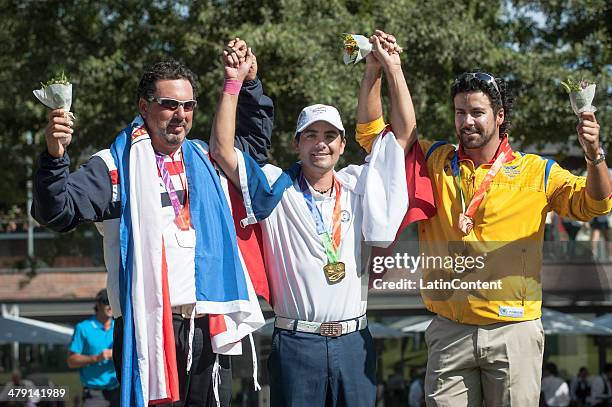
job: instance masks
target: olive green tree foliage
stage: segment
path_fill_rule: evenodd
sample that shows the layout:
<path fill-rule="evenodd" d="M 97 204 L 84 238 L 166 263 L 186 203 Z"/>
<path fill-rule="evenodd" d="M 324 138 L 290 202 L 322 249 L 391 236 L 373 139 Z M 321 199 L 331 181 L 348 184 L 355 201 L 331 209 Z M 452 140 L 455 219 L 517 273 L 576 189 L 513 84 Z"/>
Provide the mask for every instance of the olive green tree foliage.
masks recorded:
<path fill-rule="evenodd" d="M 557 83 L 569 75 L 598 82 L 598 118 L 605 128 L 609 125 L 610 67 L 610 4 L 604 0 L 576 1 L 468 1 L 464 2 L 399 0 L 383 2 L 368 0 L 237 0 L 221 1 L 65 0 L 61 1 L 1 0 L 0 39 L 4 49 L 0 57 L 0 172 L 1 208 L 25 201 L 25 156 L 34 156 L 44 148 L 43 133 L 48 110 L 34 99 L 31 91 L 60 69 L 66 71 L 74 85 L 73 111 L 77 118 L 74 139 L 69 149 L 74 165 L 92 152 L 109 145 L 115 136 L 137 113 L 134 93 L 143 70 L 155 61 L 171 57 L 184 62 L 199 76 L 199 104 L 191 137 L 208 139 L 218 93 L 223 83 L 219 55 L 225 42 L 236 35 L 246 39 L 256 53 L 261 78 L 276 107 L 272 162 L 284 166 L 296 159 L 290 140 L 300 108 L 313 102 L 337 105 L 343 116 L 350 142 L 342 164 L 362 160 L 363 154 L 353 139 L 358 89 L 364 63 L 349 67 L 342 65 L 340 33 L 371 33 L 377 27 L 395 34 L 404 51 L 403 64 L 417 112 L 419 133 L 426 138 L 454 140 L 453 113 L 448 90 L 456 74 L 477 67 L 508 79 L 516 93 L 515 114 L 510 135 L 515 140 L 533 142 L 564 141 L 574 134 L 575 119 L 566 96 Z M 28 149 L 23 136 L 29 130 L 37 136 L 35 146 Z"/>

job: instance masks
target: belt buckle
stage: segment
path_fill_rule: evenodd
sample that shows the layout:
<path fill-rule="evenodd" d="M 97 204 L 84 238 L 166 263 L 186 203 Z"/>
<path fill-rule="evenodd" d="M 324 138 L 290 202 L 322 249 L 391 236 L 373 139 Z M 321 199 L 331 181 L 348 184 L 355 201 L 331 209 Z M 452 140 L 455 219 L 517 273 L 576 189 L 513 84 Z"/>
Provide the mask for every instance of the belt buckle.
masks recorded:
<path fill-rule="evenodd" d="M 321 336 L 332 337 L 336 337 L 341 336 L 342 332 L 342 327 L 341 323 L 337 322 L 325 322 L 320 325 L 320 334 Z"/>

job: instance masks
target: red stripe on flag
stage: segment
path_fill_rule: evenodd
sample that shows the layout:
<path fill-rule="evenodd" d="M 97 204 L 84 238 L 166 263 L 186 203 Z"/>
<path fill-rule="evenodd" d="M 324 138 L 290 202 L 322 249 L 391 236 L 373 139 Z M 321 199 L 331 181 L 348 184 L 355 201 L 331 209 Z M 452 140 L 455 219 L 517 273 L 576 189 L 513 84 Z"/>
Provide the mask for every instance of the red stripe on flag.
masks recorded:
<path fill-rule="evenodd" d="M 408 196 L 408 210 L 401 224 L 398 235 L 411 223 L 433 217 L 436 212 L 436 204 L 434 199 L 432 183 L 428 173 L 426 161 L 418 140 L 417 140 L 406 154 L 405 159 L 406 180 Z"/>
<path fill-rule="evenodd" d="M 137 138 L 142 135 L 146 135 L 147 134 L 146 129 L 142 126 L 133 131 L 131 138 L 131 140 L 135 140 Z"/>
<path fill-rule="evenodd" d="M 213 337 L 219 334 L 227 331 L 227 327 L 225 322 L 224 315 L 220 314 L 209 314 L 209 326 L 210 336 Z"/>
<path fill-rule="evenodd" d="M 261 228 L 258 224 L 253 225 L 249 225 L 243 228 L 240 224 L 240 220 L 246 217 L 246 210 L 244 206 L 241 193 L 230 181 L 228 185 L 231 209 L 237 235 L 238 245 L 256 293 L 270 303 L 270 293 L 263 255 L 263 244 Z"/>
<path fill-rule="evenodd" d="M 174 337 L 172 315 L 169 295 L 168 272 L 165 249 L 165 245 L 162 237 L 162 291 L 163 313 L 162 325 L 164 350 L 164 373 L 165 377 L 167 398 L 158 400 L 152 400 L 148 403 L 152 405 L 179 401 L 180 397 L 178 379 L 175 342 Z"/>
<path fill-rule="evenodd" d="M 408 197 L 408 209 L 403 219 L 396 236 L 395 242 L 408 225 L 412 223 L 430 218 L 436 214 L 436 204 L 434 199 L 432 183 L 429 177 L 425 157 L 417 139 L 406 154 L 405 159 L 406 181 Z M 380 257 L 392 256 L 394 244 L 387 248 L 373 247 L 371 253 L 371 258 Z M 374 279 L 382 277 L 387 271 L 386 266 L 382 272 L 374 273 L 372 269 L 372 263 L 370 263 L 369 288 L 372 288 Z"/>
<path fill-rule="evenodd" d="M 119 185 L 118 172 L 116 169 L 114 170 L 109 171 L 109 175 L 111 180 L 111 184 L 114 185 Z"/>

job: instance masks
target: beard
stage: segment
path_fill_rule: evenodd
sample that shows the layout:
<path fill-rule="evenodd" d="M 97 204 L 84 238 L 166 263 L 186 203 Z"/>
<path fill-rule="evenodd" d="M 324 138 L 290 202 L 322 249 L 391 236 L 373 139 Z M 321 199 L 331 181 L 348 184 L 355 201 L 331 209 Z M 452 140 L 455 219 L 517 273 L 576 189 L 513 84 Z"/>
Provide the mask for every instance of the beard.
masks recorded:
<path fill-rule="evenodd" d="M 188 123 L 184 120 L 178 120 L 176 121 L 171 121 L 166 128 L 160 128 L 159 131 L 161 137 L 168 145 L 175 146 L 179 146 L 183 141 L 191 128 L 187 128 Z M 176 133 L 169 131 L 176 128 L 178 126 L 182 126 L 182 132 Z"/>
<path fill-rule="evenodd" d="M 460 130 L 457 135 L 463 148 L 474 149 L 483 147 L 488 144 L 495 134 L 495 130 L 488 132 L 482 129 L 480 130 L 475 127 L 467 127 Z"/>

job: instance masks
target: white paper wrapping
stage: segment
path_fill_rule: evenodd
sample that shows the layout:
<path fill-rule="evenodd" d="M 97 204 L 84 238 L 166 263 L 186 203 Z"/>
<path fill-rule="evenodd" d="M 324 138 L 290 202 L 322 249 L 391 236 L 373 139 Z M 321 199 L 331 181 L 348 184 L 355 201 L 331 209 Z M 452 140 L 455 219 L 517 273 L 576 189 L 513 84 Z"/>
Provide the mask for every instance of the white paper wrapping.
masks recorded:
<path fill-rule="evenodd" d="M 356 57 L 352 57 L 345 50 L 343 56 L 343 60 L 345 64 L 355 64 L 364 58 L 370 53 L 372 49 L 372 45 L 369 41 L 368 38 L 362 35 L 354 34 L 350 34 L 357 44 L 358 51 Z"/>
<path fill-rule="evenodd" d="M 596 84 L 591 84 L 585 88 L 580 91 L 574 91 L 569 94 L 571 106 L 574 112 L 578 116 L 584 112 L 594 112 L 597 110 L 596 107 L 592 106 L 592 102 L 594 98 L 596 88 Z"/>
<path fill-rule="evenodd" d="M 72 100 L 72 84 L 64 85 L 66 84 L 51 84 L 44 88 L 33 90 L 33 93 L 40 102 L 52 109 L 62 109 L 66 111 L 70 111 Z"/>

